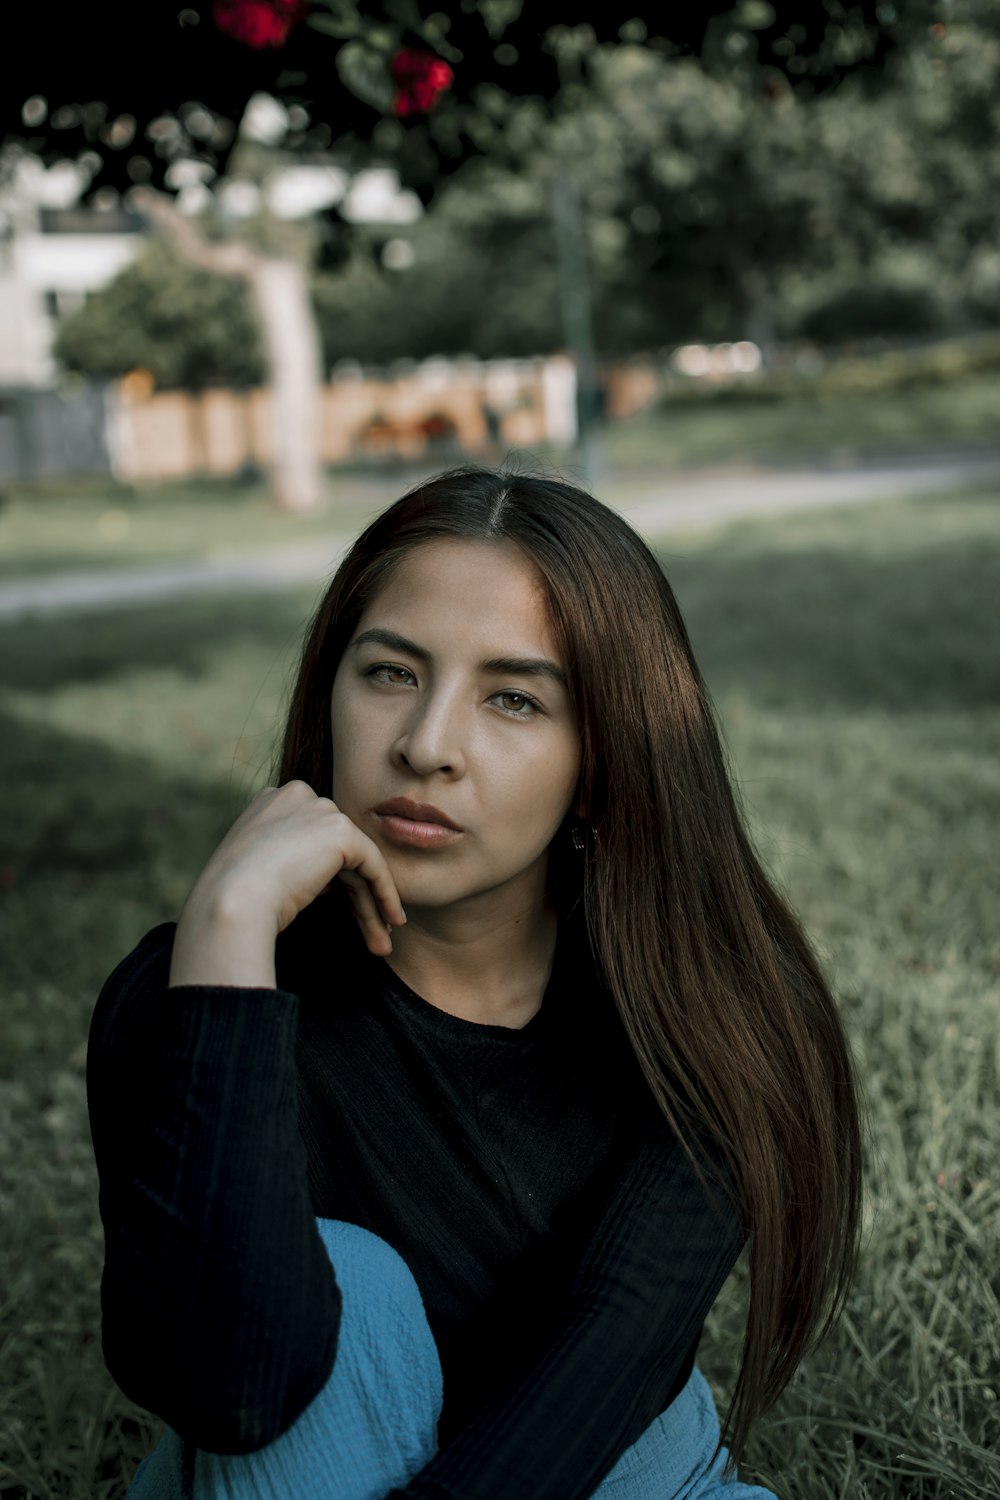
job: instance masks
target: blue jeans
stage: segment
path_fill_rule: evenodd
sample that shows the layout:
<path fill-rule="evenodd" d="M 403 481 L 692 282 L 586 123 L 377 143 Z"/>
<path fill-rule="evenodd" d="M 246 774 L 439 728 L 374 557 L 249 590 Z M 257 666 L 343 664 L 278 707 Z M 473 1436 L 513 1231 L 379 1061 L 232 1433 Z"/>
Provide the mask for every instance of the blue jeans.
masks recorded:
<path fill-rule="evenodd" d="M 432 1458 L 443 1395 L 441 1366 L 416 1282 L 402 1258 L 382 1239 L 357 1225 L 318 1218 L 317 1225 L 335 1268 L 343 1302 L 337 1357 L 329 1381 L 289 1430 L 264 1448 L 248 1455 L 215 1455 L 195 1448 L 170 1429 L 137 1470 L 126 1500 L 360 1500 L 380 1500 L 392 1487 L 401 1487 Z M 593 1493 L 595 1500 L 776 1500 L 770 1492 L 723 1475 L 725 1450 L 713 1459 L 720 1433 L 713 1397 L 703 1376 L 696 1369 L 680 1394 L 625 1453 Z"/>

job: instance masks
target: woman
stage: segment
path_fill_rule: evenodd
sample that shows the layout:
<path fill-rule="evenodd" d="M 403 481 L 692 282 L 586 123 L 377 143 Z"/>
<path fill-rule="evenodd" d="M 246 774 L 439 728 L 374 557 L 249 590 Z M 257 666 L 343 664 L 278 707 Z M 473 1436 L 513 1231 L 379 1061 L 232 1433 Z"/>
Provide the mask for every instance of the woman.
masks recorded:
<path fill-rule="evenodd" d="M 105 984 L 92 1025 L 88 1083 L 107 1249 L 102 1294 L 106 1361 L 127 1395 L 164 1418 L 169 1432 L 138 1472 L 130 1496 L 460 1500 L 659 1500 L 765 1496 L 736 1479 L 694 1354 L 705 1315 L 749 1239 L 748 1331 L 725 1434 L 737 1455 L 756 1416 L 774 1401 L 838 1307 L 850 1279 L 858 1224 L 860 1138 L 848 1045 L 808 944 L 752 852 L 734 802 L 713 717 L 675 600 L 651 553 L 621 518 L 578 488 L 556 481 L 465 466 L 418 486 L 376 520 L 355 543 L 318 608 L 305 645 L 275 777 L 232 827 L 195 882 L 178 922 L 154 928 Z"/>

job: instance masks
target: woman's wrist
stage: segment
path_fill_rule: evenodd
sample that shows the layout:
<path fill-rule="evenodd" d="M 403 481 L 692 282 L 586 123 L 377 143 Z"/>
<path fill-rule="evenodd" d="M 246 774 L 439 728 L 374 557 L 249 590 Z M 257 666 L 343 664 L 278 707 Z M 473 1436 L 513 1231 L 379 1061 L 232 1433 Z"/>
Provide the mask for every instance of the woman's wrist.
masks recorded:
<path fill-rule="evenodd" d="M 245 988 L 276 988 L 275 953 L 277 925 L 273 917 L 258 910 L 229 891 L 205 890 L 196 885 L 186 901 L 177 924 L 168 982 L 171 987 L 191 985 L 229 986 Z"/>

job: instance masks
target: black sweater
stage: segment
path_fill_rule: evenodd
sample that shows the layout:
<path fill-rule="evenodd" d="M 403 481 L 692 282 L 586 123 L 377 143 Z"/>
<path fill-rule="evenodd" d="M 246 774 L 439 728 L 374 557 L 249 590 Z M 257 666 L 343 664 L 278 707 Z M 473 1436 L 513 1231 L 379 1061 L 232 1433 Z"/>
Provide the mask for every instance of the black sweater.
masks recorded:
<path fill-rule="evenodd" d="M 314 1218 L 348 1219 L 381 1236 L 404 1257 L 420 1288 L 445 1375 L 439 1453 L 396 1497 L 427 1500 L 584 1500 L 687 1380 L 705 1315 L 737 1257 L 743 1237 L 730 1213 L 711 1203 L 654 1103 L 579 936 L 564 927 L 541 1010 L 521 1030 L 474 1023 L 441 1011 L 412 992 L 365 946 L 333 900 L 321 897 L 277 941 L 278 990 L 167 985 L 174 923 L 154 928 L 106 981 L 94 1013 L 88 1058 L 88 1091 L 107 1249 L 102 1291 L 104 1349 L 108 1367 L 126 1394 L 206 1451 L 238 1453 L 259 1449 L 287 1429 L 328 1380 L 336 1355 L 341 1296 Z"/>

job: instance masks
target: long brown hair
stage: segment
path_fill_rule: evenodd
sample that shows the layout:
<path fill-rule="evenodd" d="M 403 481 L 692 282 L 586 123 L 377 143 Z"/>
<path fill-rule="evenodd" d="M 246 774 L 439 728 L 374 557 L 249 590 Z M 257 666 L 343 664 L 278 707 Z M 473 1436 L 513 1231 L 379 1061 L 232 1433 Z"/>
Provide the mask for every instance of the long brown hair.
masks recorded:
<path fill-rule="evenodd" d="M 750 844 L 734 795 L 712 709 L 673 593 L 651 551 L 621 517 L 580 488 L 549 478 L 463 465 L 415 487 L 376 519 L 353 544 L 319 606 L 307 637 L 276 769 L 279 784 L 298 777 L 328 797 L 332 783 L 329 702 L 335 671 L 361 614 L 400 557 L 422 542 L 443 537 L 514 541 L 535 564 L 545 583 L 551 617 L 562 647 L 582 742 L 581 797 L 588 844 L 583 859 L 557 861 L 560 871 L 574 870 L 593 954 L 654 1099 L 680 1140 L 713 1139 L 723 1153 L 749 1240 L 751 1286 L 742 1362 L 724 1430 L 737 1457 L 753 1422 L 780 1395 L 808 1348 L 829 1328 L 847 1292 L 856 1259 L 862 1183 L 859 1115 L 850 1051 L 835 1004 L 797 920 L 769 881 Z"/>

